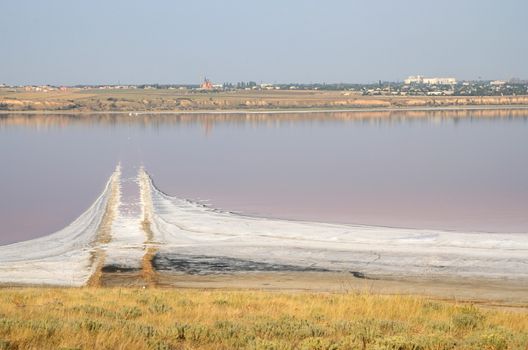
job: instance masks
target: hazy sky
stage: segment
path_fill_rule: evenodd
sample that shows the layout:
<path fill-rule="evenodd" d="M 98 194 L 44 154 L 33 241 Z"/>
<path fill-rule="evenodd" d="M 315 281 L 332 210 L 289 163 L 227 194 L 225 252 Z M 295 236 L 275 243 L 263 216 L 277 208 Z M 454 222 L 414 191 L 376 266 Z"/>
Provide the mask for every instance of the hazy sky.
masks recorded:
<path fill-rule="evenodd" d="M 369 82 L 380 80 L 401 80 L 411 74 L 454 76 L 460 79 L 507 79 L 513 77 L 528 78 L 528 0 L 453 0 L 435 1 L 415 0 L 341 1 L 281 0 L 253 1 L 247 0 L 173 1 L 33 0 L 3 1 L 0 10 L 0 83 L 19 84 L 174 83 L 199 83 L 205 74 L 215 82 L 250 80 L 261 82 Z"/>

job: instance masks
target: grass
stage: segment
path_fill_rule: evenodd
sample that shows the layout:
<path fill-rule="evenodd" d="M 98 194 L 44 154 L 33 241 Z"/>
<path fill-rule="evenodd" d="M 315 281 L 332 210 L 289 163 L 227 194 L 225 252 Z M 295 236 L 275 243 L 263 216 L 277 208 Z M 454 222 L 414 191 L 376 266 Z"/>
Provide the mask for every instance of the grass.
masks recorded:
<path fill-rule="evenodd" d="M 145 289 L 109 289 L 101 288 L 61 289 L 18 288 L 0 290 L 0 349 L 253 349 L 392 349 L 396 350 L 443 349 L 528 349 L 528 316 L 524 313 L 515 313 L 498 310 L 484 310 L 471 305 L 432 301 L 416 297 L 357 294 L 279 293 L 270 292 Z"/>

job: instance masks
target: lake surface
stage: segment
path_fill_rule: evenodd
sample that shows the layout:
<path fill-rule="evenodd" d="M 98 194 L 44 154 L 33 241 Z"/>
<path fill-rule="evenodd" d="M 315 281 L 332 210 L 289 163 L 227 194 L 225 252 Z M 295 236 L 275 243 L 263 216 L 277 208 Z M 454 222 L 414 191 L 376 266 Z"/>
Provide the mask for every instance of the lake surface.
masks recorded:
<path fill-rule="evenodd" d="M 64 227 L 87 209 L 98 196 L 118 162 L 123 168 L 125 200 L 129 198 L 133 212 L 137 189 L 132 182 L 142 164 L 160 189 L 171 195 L 202 201 L 213 207 L 259 216 L 328 222 L 485 232 L 528 232 L 528 110 L 476 110 L 469 111 L 359 112 L 292 114 L 146 115 L 0 115 L 0 245 L 46 235 Z"/>

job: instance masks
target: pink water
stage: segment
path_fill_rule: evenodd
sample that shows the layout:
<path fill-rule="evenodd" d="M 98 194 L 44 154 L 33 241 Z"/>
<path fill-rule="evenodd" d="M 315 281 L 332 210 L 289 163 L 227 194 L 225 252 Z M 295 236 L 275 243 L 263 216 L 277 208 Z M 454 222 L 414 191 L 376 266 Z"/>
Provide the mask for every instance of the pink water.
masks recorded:
<path fill-rule="evenodd" d="M 258 116 L 246 115 L 202 116 L 86 116 L 82 117 L 13 115 L 0 117 L 0 245 L 49 234 L 65 226 L 85 210 L 97 197 L 117 163 L 121 161 L 126 178 L 133 176 L 140 165 L 144 165 L 161 189 L 170 194 L 192 199 L 207 200 L 209 205 L 253 215 L 322 221 L 404 227 L 414 227 L 469 231 L 528 232 L 528 113 L 501 111 L 482 119 L 476 110 L 461 118 L 435 113 L 420 119 L 401 112 L 391 117 L 378 117 L 367 114 L 339 113 L 298 114 Z M 125 198 L 137 198 L 133 182 L 124 184 Z"/>

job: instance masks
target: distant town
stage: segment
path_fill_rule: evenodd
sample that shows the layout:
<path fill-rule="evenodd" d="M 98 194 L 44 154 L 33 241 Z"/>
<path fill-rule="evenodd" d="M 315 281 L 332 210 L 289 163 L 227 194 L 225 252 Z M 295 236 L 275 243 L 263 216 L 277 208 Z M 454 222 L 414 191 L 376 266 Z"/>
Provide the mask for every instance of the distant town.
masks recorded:
<path fill-rule="evenodd" d="M 254 81 L 231 83 L 233 82 L 215 83 L 206 77 L 201 84 L 165 84 L 111 85 L 77 85 L 73 86 L 31 85 L 16 86 L 4 84 L 0 84 L 1 89 L 15 92 L 30 91 L 40 92 L 57 91 L 67 91 L 73 89 L 99 89 L 103 90 L 126 89 L 164 89 L 186 91 L 193 93 L 205 93 L 227 91 L 252 90 L 312 90 L 345 91 L 345 94 L 367 96 L 371 95 L 392 96 L 511 96 L 528 94 L 528 81 L 515 78 L 508 80 L 464 80 L 460 81 L 453 77 L 427 77 L 420 75 L 410 76 L 402 81 L 393 82 L 380 80 L 376 83 L 359 84 L 355 83 L 311 83 L 307 84 L 291 83 L 258 83 Z"/>

